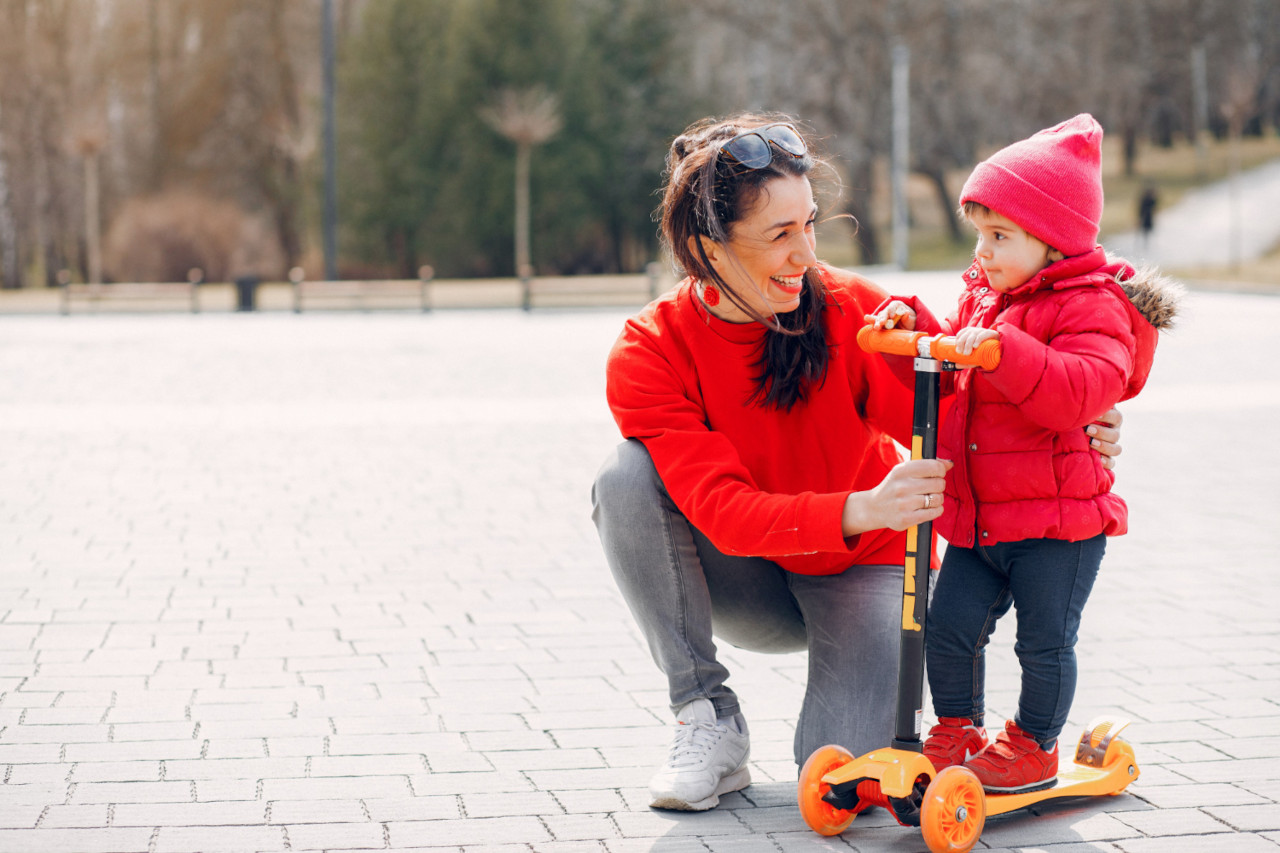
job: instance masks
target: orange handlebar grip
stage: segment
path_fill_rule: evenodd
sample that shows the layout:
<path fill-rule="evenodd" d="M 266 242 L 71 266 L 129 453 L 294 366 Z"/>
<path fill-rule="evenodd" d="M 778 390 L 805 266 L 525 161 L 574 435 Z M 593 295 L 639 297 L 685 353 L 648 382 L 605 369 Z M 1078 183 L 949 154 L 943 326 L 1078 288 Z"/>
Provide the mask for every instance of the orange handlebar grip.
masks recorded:
<path fill-rule="evenodd" d="M 917 331 L 875 329 L 868 324 L 860 329 L 857 336 L 858 345 L 865 351 L 914 357 L 919 356 L 920 339 L 926 337 L 926 333 Z M 929 340 L 929 355 L 936 360 L 962 365 L 975 365 L 987 370 L 993 370 L 1000 364 L 1002 349 L 999 339 L 983 341 L 971 354 L 963 355 L 955 351 L 955 338 L 950 336 L 940 336 Z"/>
<path fill-rule="evenodd" d="M 1002 352 L 1001 342 L 994 339 L 983 341 L 969 355 L 962 355 L 955 350 L 955 338 L 949 336 L 935 339 L 930 344 L 930 354 L 935 359 L 961 365 L 975 365 L 989 371 L 995 369 L 1000 363 Z"/>
<path fill-rule="evenodd" d="M 908 356 L 913 357 L 918 356 L 917 343 L 924 333 L 915 331 L 901 330 L 876 329 L 867 324 L 859 330 L 857 337 L 858 344 L 865 351 Z"/>

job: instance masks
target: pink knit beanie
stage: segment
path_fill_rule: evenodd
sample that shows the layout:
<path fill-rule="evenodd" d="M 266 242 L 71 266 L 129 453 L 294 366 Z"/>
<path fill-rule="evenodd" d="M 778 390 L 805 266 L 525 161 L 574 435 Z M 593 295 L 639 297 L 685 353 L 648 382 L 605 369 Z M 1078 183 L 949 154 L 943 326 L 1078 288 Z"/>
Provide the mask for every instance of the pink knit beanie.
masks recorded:
<path fill-rule="evenodd" d="M 960 204 L 975 201 L 1012 220 L 1028 232 L 1069 257 L 1091 251 L 1096 247 L 1103 204 L 1103 189 L 1101 179 L 1101 154 L 1102 128 L 1090 114 L 1083 113 L 1071 119 L 1004 148 L 976 166 L 961 191 Z"/>

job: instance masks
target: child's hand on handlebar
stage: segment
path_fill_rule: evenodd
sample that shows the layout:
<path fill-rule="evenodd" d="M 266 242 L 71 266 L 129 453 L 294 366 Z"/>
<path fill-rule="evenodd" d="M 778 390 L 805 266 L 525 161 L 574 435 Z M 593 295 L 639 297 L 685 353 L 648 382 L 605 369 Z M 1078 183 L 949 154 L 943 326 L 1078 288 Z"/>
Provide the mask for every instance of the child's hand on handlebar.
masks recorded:
<path fill-rule="evenodd" d="M 984 341 L 992 339 L 999 340 L 999 333 L 992 329 L 976 327 L 966 327 L 957 332 L 955 336 L 955 348 L 961 355 L 969 355 Z"/>
<path fill-rule="evenodd" d="M 874 315 L 866 315 L 867 319 L 875 329 L 894 329 L 915 330 L 916 315 L 913 309 L 900 300 L 893 300 Z"/>

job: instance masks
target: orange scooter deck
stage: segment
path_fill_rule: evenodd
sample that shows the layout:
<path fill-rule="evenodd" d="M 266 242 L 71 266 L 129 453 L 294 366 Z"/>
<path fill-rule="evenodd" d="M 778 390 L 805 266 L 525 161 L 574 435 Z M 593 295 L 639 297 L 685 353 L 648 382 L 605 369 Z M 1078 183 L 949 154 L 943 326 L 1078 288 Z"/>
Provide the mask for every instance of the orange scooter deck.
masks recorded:
<path fill-rule="evenodd" d="M 1120 794 L 1140 774 L 1131 745 L 1117 736 L 1129 721 L 1095 720 L 1079 740 L 1074 763 L 1058 774 L 1055 786 L 1033 792 L 1011 794 L 985 793 L 973 772 L 961 767 L 948 767 L 938 773 L 922 754 L 899 749 L 884 749 L 856 758 L 842 748 L 830 745 L 814 752 L 801 771 L 798 793 L 801 814 L 811 829 L 823 835 L 841 834 L 866 805 L 887 805 L 903 819 L 893 801 L 919 800 L 917 815 L 923 838 L 932 853 L 966 853 L 979 839 L 987 816 L 1004 814 L 1052 799 Z M 857 783 L 860 805 L 851 809 L 837 808 L 823 799 L 832 788 Z M 869 799 L 862 800 L 864 788 Z"/>
<path fill-rule="evenodd" d="M 1056 798 L 1118 794 L 1140 775 L 1132 747 L 1126 742 L 1115 737 L 1124 722 L 1103 733 L 1103 740 L 1096 744 L 1092 744 L 1093 727 L 1087 730 L 1078 747 L 1075 762 L 1057 775 L 1057 782 L 1053 787 L 1039 791 L 1016 794 L 1004 794 L 990 793 L 986 795 L 986 810 L 988 815 L 1004 814 L 1047 800 Z M 1112 749 L 1111 762 L 1107 761 L 1107 749 Z"/>

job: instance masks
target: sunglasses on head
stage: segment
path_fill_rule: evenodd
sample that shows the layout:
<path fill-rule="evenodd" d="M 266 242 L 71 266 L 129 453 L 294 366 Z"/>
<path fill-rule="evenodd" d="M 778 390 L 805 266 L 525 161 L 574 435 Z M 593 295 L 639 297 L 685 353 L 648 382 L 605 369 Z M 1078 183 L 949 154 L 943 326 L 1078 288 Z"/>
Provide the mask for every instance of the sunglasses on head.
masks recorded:
<path fill-rule="evenodd" d="M 773 151 L 774 147 L 795 159 L 807 155 L 807 146 L 794 127 L 787 123 L 776 123 L 742 132 L 723 143 L 722 151 L 743 167 L 753 170 L 765 168 L 773 161 Z"/>

